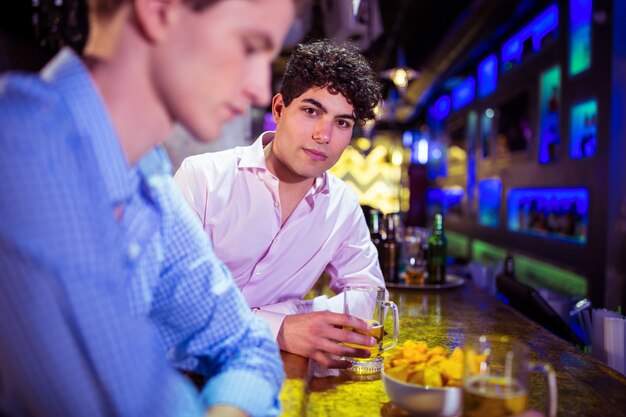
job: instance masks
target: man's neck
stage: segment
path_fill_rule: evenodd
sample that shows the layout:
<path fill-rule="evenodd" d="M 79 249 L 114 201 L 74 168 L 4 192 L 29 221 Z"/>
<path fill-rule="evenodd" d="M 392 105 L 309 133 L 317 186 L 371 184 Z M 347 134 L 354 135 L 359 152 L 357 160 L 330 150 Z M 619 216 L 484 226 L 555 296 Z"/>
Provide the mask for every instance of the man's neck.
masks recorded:
<path fill-rule="evenodd" d="M 165 139 L 172 127 L 172 123 L 151 84 L 148 68 L 148 46 L 141 42 L 135 28 L 126 24 L 128 10 L 116 15 L 114 19 L 95 29 L 85 49 L 85 62 L 102 97 L 120 141 L 122 149 L 129 163 L 133 165 L 155 146 Z"/>
<path fill-rule="evenodd" d="M 276 157 L 271 148 L 272 144 L 271 141 L 264 149 L 266 163 L 267 169 L 279 179 L 279 196 L 281 207 L 281 225 L 284 224 L 313 185 L 316 179 L 313 179 L 296 175 L 292 172 Z"/>
<path fill-rule="evenodd" d="M 272 174 L 278 178 L 281 185 L 292 192 L 296 190 L 304 190 L 303 196 L 314 183 L 316 179 L 300 176 L 294 173 L 277 158 L 272 148 L 273 142 L 269 142 L 263 149 L 267 168 Z"/>

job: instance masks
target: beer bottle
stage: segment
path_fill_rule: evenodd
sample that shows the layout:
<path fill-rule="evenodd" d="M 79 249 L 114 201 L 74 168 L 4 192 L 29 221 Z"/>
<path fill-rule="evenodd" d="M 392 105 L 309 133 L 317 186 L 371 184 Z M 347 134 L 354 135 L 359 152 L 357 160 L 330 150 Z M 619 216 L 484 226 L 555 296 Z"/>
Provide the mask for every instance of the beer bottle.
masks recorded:
<path fill-rule="evenodd" d="M 444 284 L 446 279 L 447 240 L 444 234 L 443 227 L 443 217 L 441 213 L 436 213 L 435 215 L 433 229 L 432 233 L 428 240 L 429 248 L 428 247 L 427 268 L 428 273 L 427 282 L 429 284 Z"/>
<path fill-rule="evenodd" d="M 381 268 L 386 282 L 398 282 L 399 278 L 399 257 L 400 253 L 399 243 L 396 237 L 396 228 L 395 219 L 393 214 L 387 214 L 385 217 L 386 232 L 385 237 L 382 242 L 382 257 Z"/>

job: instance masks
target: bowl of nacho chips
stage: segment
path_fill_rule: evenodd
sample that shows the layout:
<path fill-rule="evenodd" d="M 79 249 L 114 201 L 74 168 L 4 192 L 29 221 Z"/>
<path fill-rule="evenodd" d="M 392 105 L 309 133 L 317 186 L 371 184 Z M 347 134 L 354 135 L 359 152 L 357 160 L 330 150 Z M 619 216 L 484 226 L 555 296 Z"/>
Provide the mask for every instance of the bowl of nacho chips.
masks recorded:
<path fill-rule="evenodd" d="M 464 354 L 461 348 L 454 349 L 451 353 L 446 349 L 440 346 L 429 348 L 425 342 L 408 341 L 385 354 L 382 374 L 385 391 L 392 402 L 414 415 L 427 417 L 432 416 L 448 417 L 459 416 L 461 412 L 463 365 Z"/>

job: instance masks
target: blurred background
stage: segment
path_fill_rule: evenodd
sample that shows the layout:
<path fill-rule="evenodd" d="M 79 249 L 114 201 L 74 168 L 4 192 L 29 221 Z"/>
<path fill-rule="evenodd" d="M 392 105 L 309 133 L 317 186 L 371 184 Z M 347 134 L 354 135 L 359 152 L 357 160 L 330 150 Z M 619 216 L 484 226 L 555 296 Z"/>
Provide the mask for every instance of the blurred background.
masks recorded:
<path fill-rule="evenodd" d="M 626 301 L 626 165 L 622 160 L 626 155 L 626 1 L 620 0 L 306 0 L 299 2 L 298 15 L 273 70 L 276 90 L 290 47 L 316 37 L 355 42 L 372 62 L 385 86 L 385 98 L 379 107 L 377 121 L 355 130 L 352 143 L 332 172 L 358 191 L 362 205 L 380 210 L 382 214 L 397 213 L 399 232 L 430 225 L 435 212 L 444 213 L 450 263 L 478 263 L 492 276 L 508 255 L 515 257 L 515 274 L 518 280 L 543 291 L 547 299 L 590 300 L 595 306 L 615 309 Z M 85 0 L 10 0 L 0 4 L 0 71 L 14 70 L 37 71 L 63 44 L 82 51 L 88 30 Z M 274 128 L 268 108 L 253 109 L 229 125 L 216 145 L 197 145 L 182 128 L 177 128 L 165 144 L 175 169 L 186 156 L 251 143 L 262 131 Z"/>

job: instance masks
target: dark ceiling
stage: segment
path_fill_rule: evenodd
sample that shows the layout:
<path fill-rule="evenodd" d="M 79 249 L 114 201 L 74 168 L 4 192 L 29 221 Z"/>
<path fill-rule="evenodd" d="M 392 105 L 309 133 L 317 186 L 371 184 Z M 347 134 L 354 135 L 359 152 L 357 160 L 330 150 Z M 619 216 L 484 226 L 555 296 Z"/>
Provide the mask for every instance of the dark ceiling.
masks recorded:
<path fill-rule="evenodd" d="M 400 64 L 418 69 L 424 65 L 442 39 L 453 25 L 463 16 L 467 7 L 473 0 L 383 0 L 371 1 L 367 4 L 366 0 L 362 0 L 361 7 L 378 7 L 380 14 L 383 32 L 380 36 L 373 40 L 359 44 L 377 71 L 382 71 L 396 66 Z M 322 10 L 322 3 L 350 2 L 352 0 L 304 0 L 312 9 L 310 26 L 300 41 L 321 38 L 332 37 L 328 27 L 328 20 Z"/>
<path fill-rule="evenodd" d="M 378 72 L 401 65 L 406 65 L 420 72 L 418 79 L 412 82 L 404 98 L 407 103 L 413 106 L 428 99 L 428 94 L 464 70 L 466 66 L 498 48 L 502 38 L 517 30 L 520 22 L 530 18 L 540 10 L 557 0 L 361 0 L 361 8 L 365 4 L 379 8 L 383 32 L 378 38 L 361 46 Z M 328 21 L 322 11 L 324 3 L 350 2 L 350 0 L 308 0 L 314 11 L 311 25 L 303 40 L 329 36 Z M 391 82 L 387 81 L 387 88 L 393 90 Z"/>
<path fill-rule="evenodd" d="M 366 54 L 378 71 L 396 66 L 399 50 L 403 50 L 408 65 L 418 69 L 425 61 L 453 23 L 472 0 L 378 0 L 384 33 L 372 43 Z M 0 27 L 3 32 L 17 38 L 22 42 L 38 47 L 47 55 L 53 54 L 63 42 L 75 45 L 80 49 L 83 45 L 87 28 L 84 0 L 65 0 L 60 7 L 55 7 L 54 0 L 39 0 L 39 12 L 32 7 L 32 0 L 12 0 L 0 2 Z M 308 0 L 313 9 L 313 18 L 305 39 L 312 38 L 326 37 L 320 4 L 323 0 Z M 38 36 L 32 22 L 34 15 L 38 15 L 40 32 Z M 60 29 L 51 30 L 55 19 L 61 22 Z M 75 19 L 71 29 L 67 24 L 72 13 Z M 349 1 L 351 0 L 328 0 L 332 2 Z"/>
<path fill-rule="evenodd" d="M 480 58 L 480 54 L 496 47 L 497 39 L 514 29 L 515 23 L 555 0 L 361 0 L 361 8 L 378 6 L 383 33 L 375 39 L 371 39 L 361 45 L 378 72 L 396 66 L 404 59 L 403 63 L 419 71 L 422 75 L 409 86 L 406 97 L 408 103 L 414 105 L 424 100 L 435 84 L 445 82 L 445 78 L 453 76 L 463 63 Z M 39 7 L 33 8 L 33 0 L 0 1 L 0 48 L 0 69 L 6 68 L 35 69 L 42 64 L 64 43 L 71 43 L 81 50 L 87 30 L 85 0 L 63 0 L 58 7 L 53 0 L 37 0 Z M 309 22 L 300 40 L 327 37 L 330 25 L 339 26 L 328 13 L 329 7 L 335 15 L 339 4 L 351 4 L 352 0 L 300 0 L 309 12 Z M 35 16 L 39 21 L 39 34 L 32 23 Z M 280 72 L 280 62 L 275 68 Z M 24 57 L 30 53 L 34 58 Z M 10 38 L 9 43 L 2 38 Z"/>
<path fill-rule="evenodd" d="M 384 33 L 371 47 L 367 52 L 375 67 L 379 70 L 390 68 L 396 65 L 398 57 L 398 51 L 403 50 L 406 57 L 406 64 L 410 67 L 417 69 L 421 68 L 454 23 L 465 11 L 471 0 L 457 0 L 453 1 L 437 0 L 381 0 L 379 4 L 384 28 Z"/>

